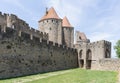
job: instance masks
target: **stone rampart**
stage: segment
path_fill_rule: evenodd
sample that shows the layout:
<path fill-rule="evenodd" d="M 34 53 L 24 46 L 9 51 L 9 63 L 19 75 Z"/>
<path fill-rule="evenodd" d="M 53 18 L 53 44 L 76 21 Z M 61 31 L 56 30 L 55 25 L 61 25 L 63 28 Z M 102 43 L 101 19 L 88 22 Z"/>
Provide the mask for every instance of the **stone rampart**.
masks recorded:
<path fill-rule="evenodd" d="M 77 53 L 76 49 L 69 48 L 65 46 L 57 44 L 47 40 L 43 39 L 40 38 L 33 35 L 32 40 L 30 37 L 31 35 L 27 33 L 23 32 L 21 32 L 21 36 L 18 36 L 18 31 L 14 29 L 10 28 L 6 28 L 6 31 L 4 32 L 3 33 L 2 28 L 0 28 L 0 79 L 4 78 L 8 78 L 27 75 L 38 73 L 53 71 L 66 69 L 78 67 L 77 57 Z"/>

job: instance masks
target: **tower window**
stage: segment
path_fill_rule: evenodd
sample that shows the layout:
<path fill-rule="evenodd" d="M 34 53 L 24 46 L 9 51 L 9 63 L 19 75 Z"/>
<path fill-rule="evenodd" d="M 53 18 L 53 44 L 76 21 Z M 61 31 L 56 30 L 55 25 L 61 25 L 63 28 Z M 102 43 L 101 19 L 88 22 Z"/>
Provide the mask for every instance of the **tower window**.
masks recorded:
<path fill-rule="evenodd" d="M 81 39 L 80 35 L 79 38 L 80 39 Z"/>
<path fill-rule="evenodd" d="M 51 30 L 51 26 L 49 29 Z"/>
<path fill-rule="evenodd" d="M 53 23 L 53 20 L 52 21 Z"/>

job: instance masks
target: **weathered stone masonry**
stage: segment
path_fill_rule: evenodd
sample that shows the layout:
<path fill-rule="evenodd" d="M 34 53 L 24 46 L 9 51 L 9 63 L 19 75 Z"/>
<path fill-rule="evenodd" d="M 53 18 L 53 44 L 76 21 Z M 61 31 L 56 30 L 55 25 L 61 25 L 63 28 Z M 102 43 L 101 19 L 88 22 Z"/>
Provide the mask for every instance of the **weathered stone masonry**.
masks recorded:
<path fill-rule="evenodd" d="M 6 28 L 6 30 L 5 32 L 1 31 L 2 29 L 1 27 L 0 30 L 0 66 L 0 78 L 6 78 L 20 76 L 32 74 L 43 72 L 53 71 L 58 70 L 66 69 L 78 67 L 77 60 L 77 51 L 74 49 L 68 48 L 61 45 L 59 45 L 56 43 L 51 42 L 43 39 L 41 40 L 38 38 L 34 36 L 33 37 L 31 41 L 30 36 L 31 35 L 23 32 L 21 32 L 21 36 L 18 36 L 18 32 L 20 32 L 15 30 L 15 29 L 10 28 Z"/>
<path fill-rule="evenodd" d="M 120 59 L 113 59 L 110 58 L 106 59 L 101 59 L 96 62 L 98 63 L 95 69 L 97 70 L 101 70 L 112 71 L 120 71 Z"/>
<path fill-rule="evenodd" d="M 111 59 L 111 42 L 103 40 L 94 42 L 90 42 L 90 40 L 86 37 L 84 33 L 82 32 L 77 31 L 76 34 L 76 42 L 74 45 L 74 26 L 73 28 L 66 17 L 62 19 L 60 18 L 59 17 L 54 9 L 55 8 L 50 8 L 38 23 L 39 23 L 39 27 L 38 25 L 39 30 L 35 30 L 35 29 L 31 27 L 23 20 L 12 14 L 4 14 L 0 13 L 0 79 L 4 78 L 8 78 L 27 75 L 32 74 L 46 72 L 60 70 L 79 67 L 82 68 L 86 69 L 103 70 L 109 70 L 116 71 L 120 70 L 120 59 Z"/>

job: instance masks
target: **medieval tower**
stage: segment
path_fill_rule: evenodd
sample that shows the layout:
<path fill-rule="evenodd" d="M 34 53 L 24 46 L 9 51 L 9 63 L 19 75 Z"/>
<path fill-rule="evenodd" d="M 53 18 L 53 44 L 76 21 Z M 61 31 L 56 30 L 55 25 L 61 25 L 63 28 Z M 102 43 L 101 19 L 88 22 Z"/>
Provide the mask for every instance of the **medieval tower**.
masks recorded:
<path fill-rule="evenodd" d="M 73 47 L 74 39 L 74 29 L 69 22 L 66 16 L 63 18 L 62 28 L 63 30 L 63 34 L 62 32 L 63 36 L 63 45 L 65 45 L 69 47 Z"/>
<path fill-rule="evenodd" d="M 53 7 L 51 7 L 47 12 L 46 10 L 46 14 L 40 19 L 39 24 L 39 30 L 41 31 L 49 34 L 49 41 L 53 41 L 55 43 L 62 44 L 68 47 L 73 47 L 74 39 L 74 29 L 69 22 L 67 18 L 68 17 L 65 17 L 62 19 L 59 17 Z"/>
<path fill-rule="evenodd" d="M 39 22 L 39 30 L 43 32 L 45 32 L 49 34 L 49 41 L 53 41 L 55 43 L 62 44 L 62 20 L 57 14 L 53 7 L 48 10 L 50 11 L 46 11 L 46 13 L 41 19 Z"/>

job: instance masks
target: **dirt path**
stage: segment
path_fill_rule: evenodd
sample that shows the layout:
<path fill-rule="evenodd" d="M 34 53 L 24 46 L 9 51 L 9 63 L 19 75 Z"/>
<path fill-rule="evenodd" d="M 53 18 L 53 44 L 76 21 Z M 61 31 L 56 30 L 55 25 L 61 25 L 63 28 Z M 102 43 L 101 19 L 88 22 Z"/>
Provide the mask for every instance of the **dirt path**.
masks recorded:
<path fill-rule="evenodd" d="M 40 79 L 47 78 L 53 76 L 55 76 L 63 74 L 70 72 L 72 72 L 68 70 L 68 71 L 59 72 L 55 73 L 51 73 L 47 75 L 41 76 L 39 75 L 32 78 L 31 77 L 29 78 L 25 78 L 17 80 L 14 80 L 13 83 L 23 83 L 32 81 Z"/>

